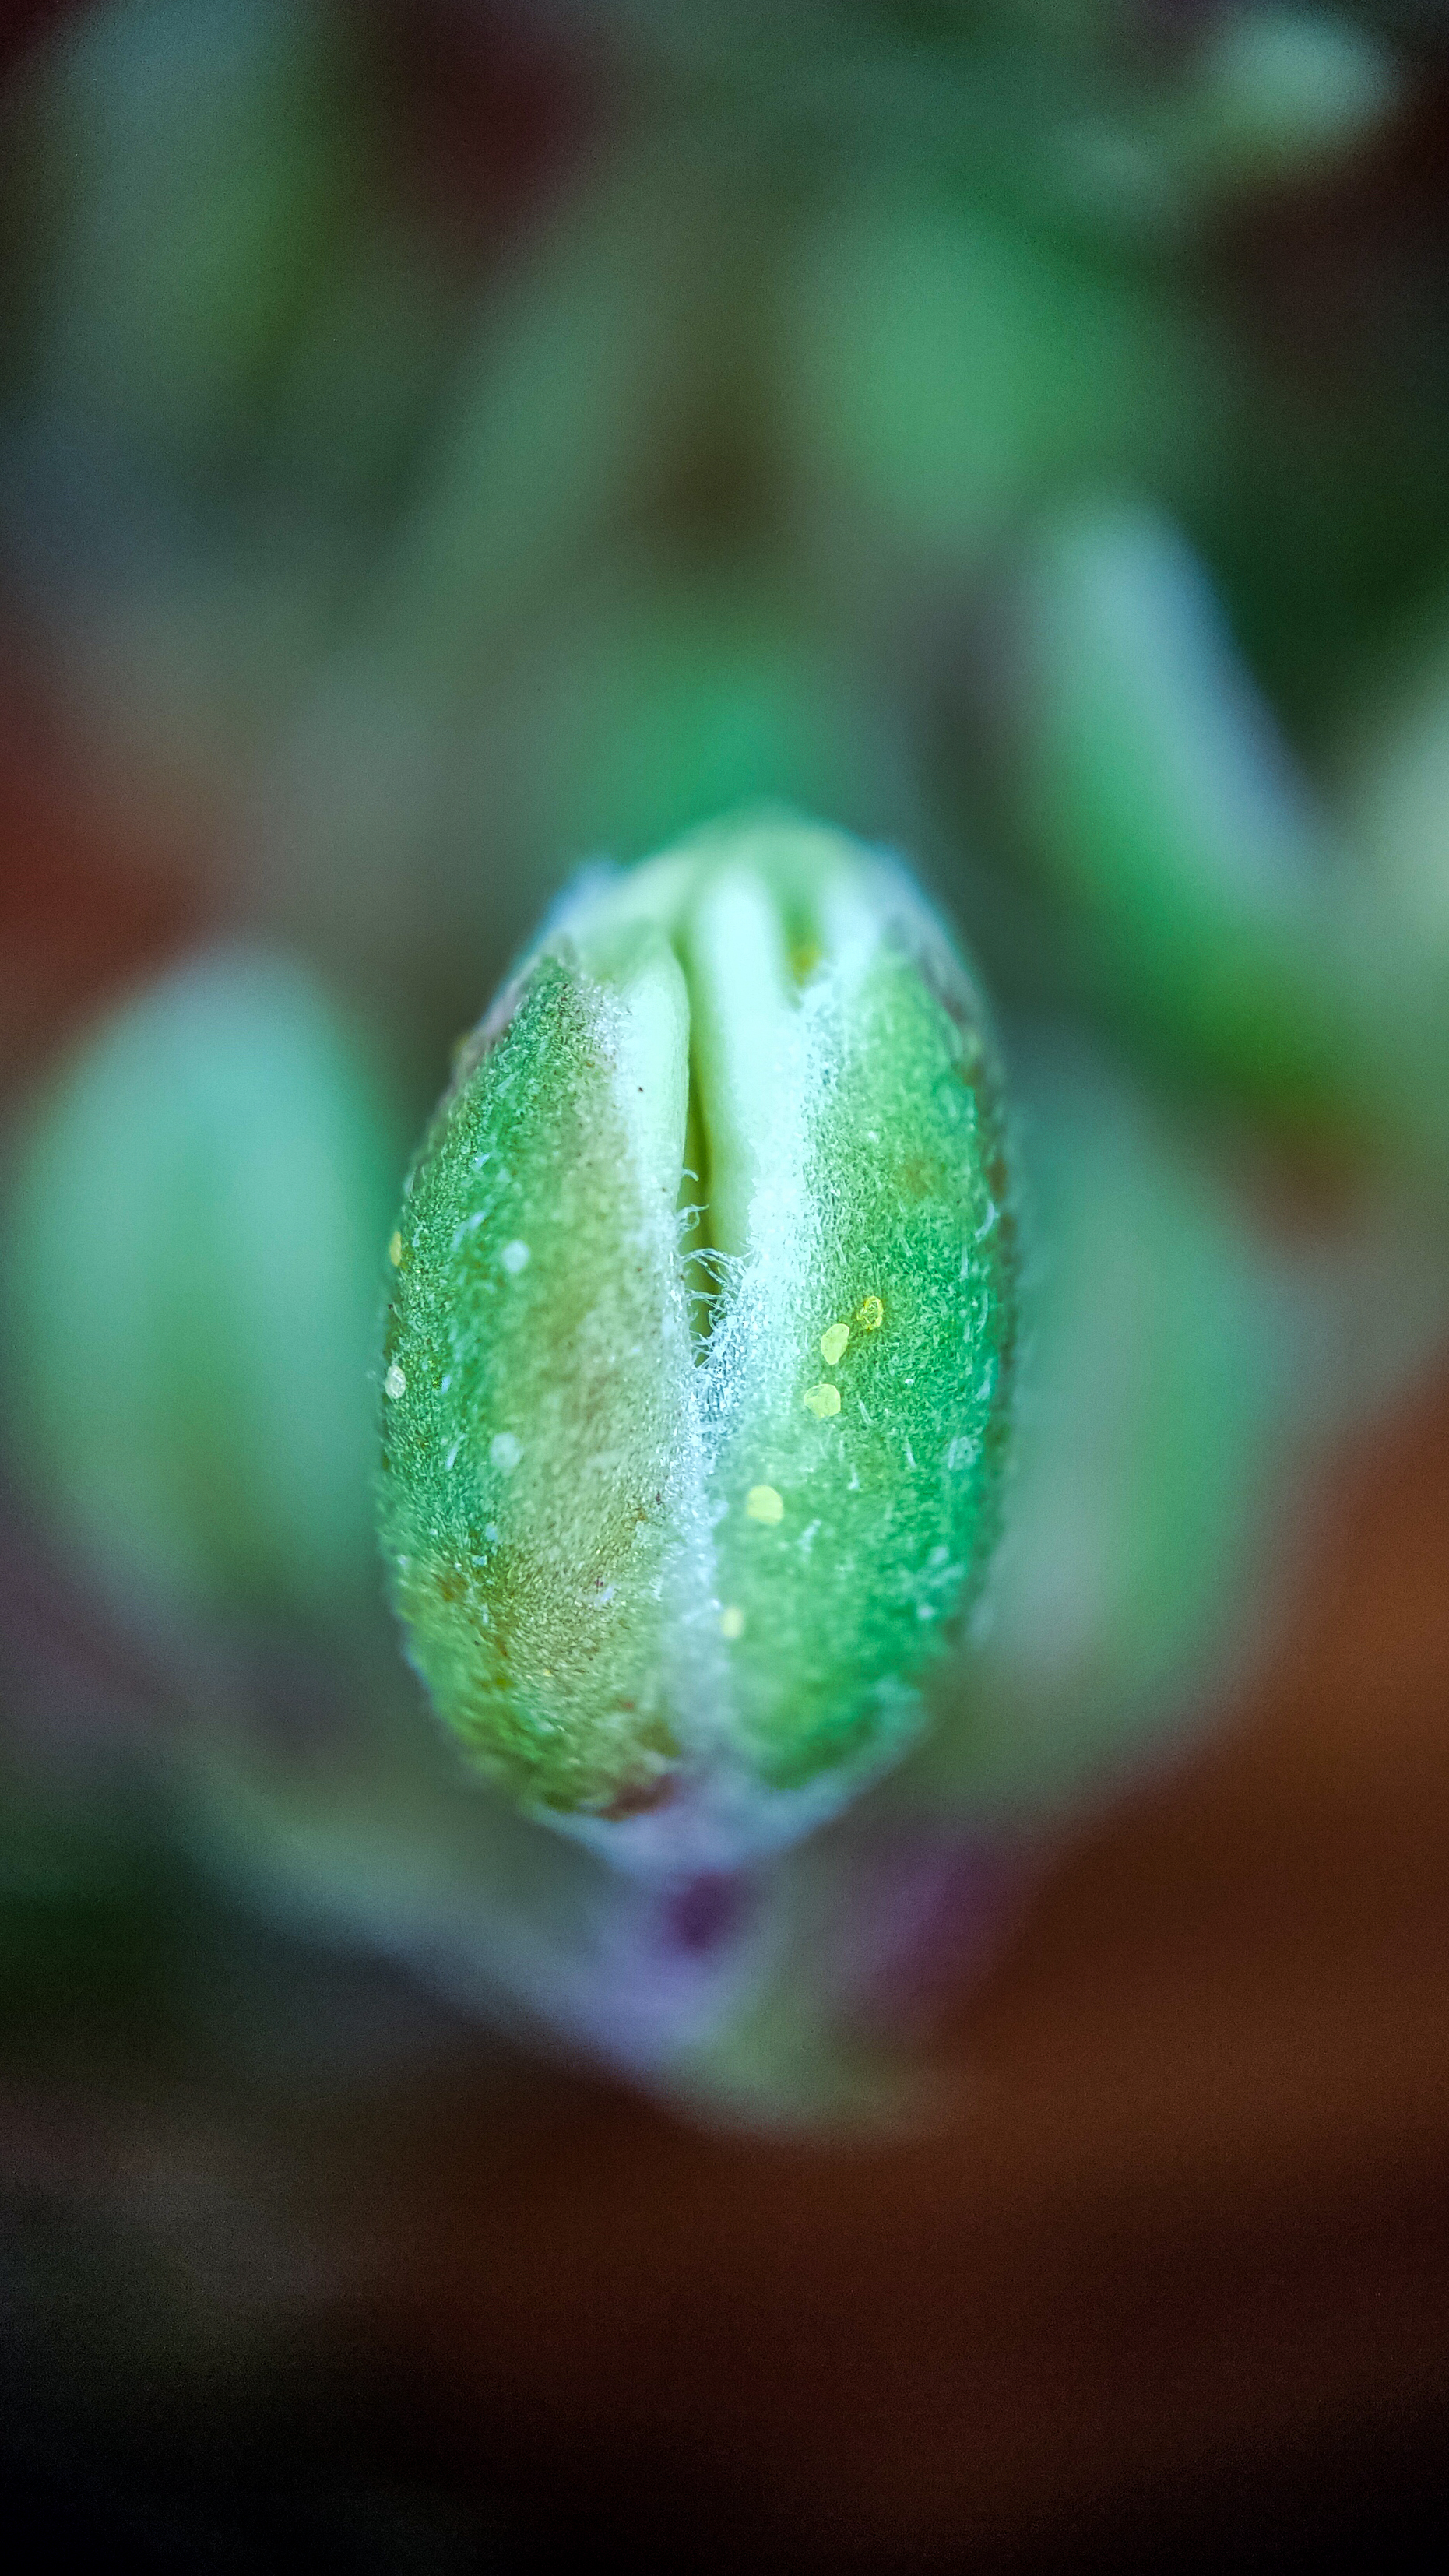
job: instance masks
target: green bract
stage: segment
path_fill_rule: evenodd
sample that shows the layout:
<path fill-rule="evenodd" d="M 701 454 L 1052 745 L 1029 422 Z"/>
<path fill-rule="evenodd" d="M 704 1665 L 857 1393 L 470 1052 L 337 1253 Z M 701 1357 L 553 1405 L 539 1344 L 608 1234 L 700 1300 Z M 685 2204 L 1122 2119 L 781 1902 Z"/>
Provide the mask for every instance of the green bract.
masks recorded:
<path fill-rule="evenodd" d="M 1013 1243 L 995 1070 L 972 978 L 902 870 L 826 830 L 768 818 L 710 830 L 629 874 L 593 876 L 567 899 L 470 1043 L 411 1174 L 397 1231 L 382 1381 L 382 1531 L 413 1658 L 444 1718 L 517 1799 L 641 1865 L 726 1863 L 806 1829 L 905 1747 L 922 1723 L 915 1681 L 973 1591 L 996 1531 L 1014 1338 Z"/>

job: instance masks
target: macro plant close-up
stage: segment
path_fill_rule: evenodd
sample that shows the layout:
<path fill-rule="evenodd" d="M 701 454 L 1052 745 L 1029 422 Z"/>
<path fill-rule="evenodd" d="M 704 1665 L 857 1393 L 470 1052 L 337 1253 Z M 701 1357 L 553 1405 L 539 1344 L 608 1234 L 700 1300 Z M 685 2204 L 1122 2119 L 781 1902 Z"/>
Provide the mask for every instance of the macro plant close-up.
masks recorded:
<path fill-rule="evenodd" d="M 804 0 L 54 0 L 0 29 L 0 771 L 0 1640 L 7 2472 L 55 2533 L 154 2565 L 529 2566 L 578 2541 L 773 2567 L 1151 2568 L 1389 2555 L 1445 2497 L 1449 1668 L 1449 22 L 1429 0 Z"/>

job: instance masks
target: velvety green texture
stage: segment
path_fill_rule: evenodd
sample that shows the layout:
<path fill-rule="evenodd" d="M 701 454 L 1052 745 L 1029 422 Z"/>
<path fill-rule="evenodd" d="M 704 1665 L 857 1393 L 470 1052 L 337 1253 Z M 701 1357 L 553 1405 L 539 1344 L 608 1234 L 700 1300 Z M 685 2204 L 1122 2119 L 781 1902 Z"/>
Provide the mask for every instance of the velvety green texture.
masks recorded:
<path fill-rule="evenodd" d="M 609 1042 L 598 995 L 554 958 L 542 959 L 504 1036 L 443 1112 L 413 1177 L 395 1248 L 401 1252 L 385 1347 L 383 1468 L 388 1546 L 416 1661 L 440 1707 L 473 1747 L 518 1790 L 548 1807 L 609 1806 L 647 1792 L 675 1744 L 662 1691 L 662 1577 L 670 1541 L 664 1506 L 679 1429 L 680 1374 L 663 1363 L 681 1322 L 668 1270 L 634 1242 L 644 1217 L 624 1131 L 599 1062 Z"/>
<path fill-rule="evenodd" d="M 816 1225 L 797 1318 L 762 1351 L 747 1401 L 736 1406 L 715 1467 L 715 1489 L 729 1508 L 718 1537 L 719 1591 L 746 1614 L 735 1657 L 742 1721 L 766 1777 L 792 1784 L 912 1716 L 904 1679 L 917 1669 L 994 1534 L 1005 1417 L 1000 1400 L 1011 1335 L 1000 1234 L 1006 1184 L 980 1040 L 955 1022 L 911 959 L 885 951 L 850 1002 L 821 1012 L 832 1077 L 810 1131 L 805 1187 Z M 739 1508 L 749 1488 L 763 1482 L 779 1492 L 785 1510 L 777 1526 L 754 1522 Z M 833 1366 L 822 1360 L 820 1336 L 837 1322 L 851 1322 L 851 1340 Z M 802 1397 L 817 1382 L 838 1391 L 839 1414 L 819 1419 Z M 873 1330 L 858 1319 L 870 1298 L 883 1310 Z"/>
<path fill-rule="evenodd" d="M 838 835 L 768 817 L 710 830 L 639 870 L 591 881 L 565 905 L 469 1049 L 418 1160 L 390 1252 L 394 1283 L 382 1368 L 382 1535 L 414 1662 L 475 1757 L 533 1808 L 620 1822 L 644 1811 L 714 1820 L 729 1855 L 812 1822 L 913 1738 L 923 1721 L 915 1681 L 973 1590 L 995 1537 L 1014 1338 L 1013 1235 L 994 1066 L 970 977 L 905 874 Z"/>

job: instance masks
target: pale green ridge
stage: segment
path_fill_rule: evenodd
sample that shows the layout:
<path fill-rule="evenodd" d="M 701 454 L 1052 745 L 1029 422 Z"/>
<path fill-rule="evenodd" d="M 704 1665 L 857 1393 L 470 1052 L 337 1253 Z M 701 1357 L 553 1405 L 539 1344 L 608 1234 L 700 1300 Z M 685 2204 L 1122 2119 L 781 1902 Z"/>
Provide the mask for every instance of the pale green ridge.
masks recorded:
<path fill-rule="evenodd" d="M 763 877 L 743 863 L 707 873 L 685 929 L 702 1134 L 707 1158 L 706 1190 L 711 1244 L 724 1254 L 744 1254 L 749 1244 L 752 1209 L 779 1146 L 782 1094 L 780 1057 L 790 1006 L 786 952 L 778 908 Z"/>
<path fill-rule="evenodd" d="M 683 993 L 672 960 L 659 942 L 640 959 L 622 1005 L 554 956 L 537 963 L 508 1026 L 445 1109 L 413 1174 L 394 1248 L 399 1257 L 384 1354 L 382 1528 L 414 1660 L 442 1712 L 481 1761 L 531 1804 L 602 1812 L 648 1802 L 675 1750 L 661 1585 L 672 1542 L 673 1485 L 689 1447 L 681 1399 L 688 1368 L 687 1319 L 674 1263 L 674 1199 L 655 1204 L 637 1147 L 650 1125 L 677 1173 L 683 1146 Z M 666 1101 L 638 1107 L 639 1044 L 647 1029 L 658 1039 L 674 1085 Z M 671 975 L 680 1005 L 670 1031 Z"/>

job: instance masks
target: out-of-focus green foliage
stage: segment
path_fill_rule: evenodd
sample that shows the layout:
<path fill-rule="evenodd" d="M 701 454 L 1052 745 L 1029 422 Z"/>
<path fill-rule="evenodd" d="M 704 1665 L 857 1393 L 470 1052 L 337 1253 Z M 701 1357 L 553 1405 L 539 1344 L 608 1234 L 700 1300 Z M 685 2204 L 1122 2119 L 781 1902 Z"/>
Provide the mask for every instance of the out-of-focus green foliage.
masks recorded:
<path fill-rule="evenodd" d="M 222 955 L 186 966 L 121 1009 L 95 1032 L 32 1111 L 10 1188 L 5 1270 L 11 1425 L 28 1480 L 129 1617 L 297 1613 L 345 1617 L 371 1572 L 372 1371 L 379 1249 L 395 1184 L 395 1142 L 366 1066 L 323 995 L 287 960 Z"/>
<path fill-rule="evenodd" d="M 37 397 L 57 414 L 76 413 L 184 468 L 244 432 L 322 291 L 344 229 L 360 212 L 358 93 L 344 30 L 326 7 L 299 0 L 138 0 L 132 6 L 89 13 L 61 32 L 42 74 L 38 67 L 10 105 L 22 175 L 30 179 L 17 247 L 30 258 L 26 351 Z"/>
<path fill-rule="evenodd" d="M 1058 1811 L 1068 1798 L 1118 1775 L 1144 1737 L 1194 1715 L 1256 1649 L 1266 1608 L 1255 1575 L 1288 1439 L 1308 1436 L 1307 1394 L 1332 1351 L 1331 1311 L 1285 1258 L 1250 1236 L 1209 1164 L 1101 1066 L 1050 1050 L 1028 1069 L 1022 1112 L 1039 1257 L 1008 1529 L 969 1682 L 958 1681 L 954 1721 L 922 1749 L 894 1792 L 907 1806 L 1004 1818 Z"/>
<path fill-rule="evenodd" d="M 1377 894 L 1402 922 L 1406 938 L 1427 948 L 1436 975 L 1449 959 L 1449 641 L 1441 608 L 1411 654 L 1395 654 L 1370 706 L 1364 709 L 1344 754 L 1344 801 L 1350 827 L 1372 873 Z"/>
<path fill-rule="evenodd" d="M 1205 577 L 1172 527 L 1137 510 L 1097 510 L 1045 531 L 1023 585 L 1018 640 L 1016 757 L 1009 764 L 1020 842 L 1071 926 L 1073 972 L 1116 1014 L 1139 1019 L 1161 1045 L 1200 1053 L 1203 1067 L 1301 1115 L 1368 1116 L 1365 1069 L 1333 907 L 1339 856 L 1334 837 L 1236 654 Z"/>
<path fill-rule="evenodd" d="M 826 507 L 884 521 L 886 535 L 942 567 L 967 566 L 1027 508 L 1102 479 L 1144 478 L 1180 491 L 1208 469 L 1230 414 L 1233 360 L 1212 320 L 1154 276 L 1077 245 L 1062 245 L 964 203 L 959 192 L 897 183 L 888 189 L 862 189 L 806 232 L 785 275 L 780 326 L 785 400 L 801 446 L 796 470 L 809 491 L 824 485 Z"/>

